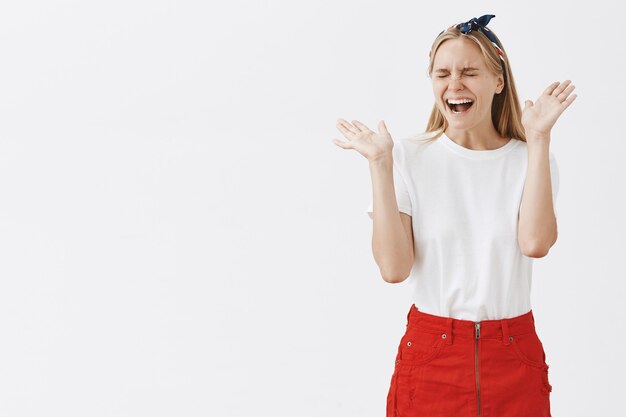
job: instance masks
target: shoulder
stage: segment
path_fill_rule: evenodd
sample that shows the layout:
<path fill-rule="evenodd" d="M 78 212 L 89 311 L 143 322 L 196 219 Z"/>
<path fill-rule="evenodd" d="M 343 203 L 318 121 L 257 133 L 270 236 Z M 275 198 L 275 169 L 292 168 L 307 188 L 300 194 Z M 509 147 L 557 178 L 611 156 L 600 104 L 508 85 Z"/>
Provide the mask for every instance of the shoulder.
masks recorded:
<path fill-rule="evenodd" d="M 528 146 L 527 142 L 519 139 L 514 138 L 513 140 L 518 141 L 519 143 L 517 147 L 517 152 L 526 156 L 528 151 Z M 556 163 L 556 159 L 555 154 L 551 148 L 549 151 L 549 159 L 551 163 Z"/>
<path fill-rule="evenodd" d="M 398 139 L 394 139 L 394 147 L 396 155 L 401 156 L 414 154 L 427 148 L 431 144 L 435 142 L 441 134 L 441 131 L 436 131 L 434 132 L 422 132 L 412 136 L 404 137 Z"/>
<path fill-rule="evenodd" d="M 432 142 L 436 140 L 442 135 L 443 131 L 441 130 L 432 131 L 422 132 L 412 136 L 404 138 L 403 140 L 408 143 L 415 145 L 424 145 Z"/>

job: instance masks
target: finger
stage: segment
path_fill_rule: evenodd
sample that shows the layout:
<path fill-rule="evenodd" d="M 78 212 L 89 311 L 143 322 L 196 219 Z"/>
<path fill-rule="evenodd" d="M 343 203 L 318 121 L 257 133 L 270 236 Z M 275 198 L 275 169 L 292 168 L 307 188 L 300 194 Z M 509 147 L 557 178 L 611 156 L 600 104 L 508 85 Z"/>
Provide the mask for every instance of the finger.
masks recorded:
<path fill-rule="evenodd" d="M 335 138 L 331 141 L 335 144 L 340 147 L 344 149 L 351 149 L 352 147 L 350 142 L 341 141 L 338 139 Z"/>
<path fill-rule="evenodd" d="M 359 131 L 347 121 L 344 119 L 340 119 L 342 118 L 338 119 L 337 124 L 339 126 L 343 126 L 345 130 L 355 133 L 356 133 Z"/>
<path fill-rule="evenodd" d="M 553 95 L 557 96 L 560 95 L 571 82 L 571 80 L 567 80 L 562 83 L 554 90 Z"/>
<path fill-rule="evenodd" d="M 379 132 L 383 134 L 389 134 L 388 130 L 384 121 L 385 120 L 381 120 L 378 125 Z"/>
<path fill-rule="evenodd" d="M 525 103 L 525 109 L 528 108 L 532 107 L 533 106 L 533 102 L 530 100 L 526 100 Z"/>
<path fill-rule="evenodd" d="M 359 133 L 359 130 L 358 130 L 351 125 L 346 121 L 342 119 L 338 119 L 337 126 L 344 134 L 347 133 L 355 134 Z"/>
<path fill-rule="evenodd" d="M 575 87 L 574 85 L 570 85 L 570 86 L 563 91 L 563 92 L 558 95 L 558 98 L 561 100 L 565 100 L 571 93 L 574 89 Z"/>
<path fill-rule="evenodd" d="M 552 93 L 555 89 L 560 83 L 559 82 L 555 82 L 551 84 L 544 90 L 543 94 L 549 95 L 553 94 Z"/>
<path fill-rule="evenodd" d="M 367 126 L 360 122 L 356 120 L 353 120 L 352 122 L 360 131 L 365 132 L 371 132 L 371 131 Z"/>
<path fill-rule="evenodd" d="M 573 102 L 577 97 L 577 94 L 575 94 L 573 95 L 563 102 L 564 106 L 564 110 L 568 108 Z"/>

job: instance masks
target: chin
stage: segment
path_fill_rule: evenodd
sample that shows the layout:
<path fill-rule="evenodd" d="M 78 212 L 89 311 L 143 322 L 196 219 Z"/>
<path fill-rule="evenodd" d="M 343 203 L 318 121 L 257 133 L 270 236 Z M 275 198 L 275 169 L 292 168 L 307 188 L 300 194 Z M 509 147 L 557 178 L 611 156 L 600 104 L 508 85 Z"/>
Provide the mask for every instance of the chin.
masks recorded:
<path fill-rule="evenodd" d="M 473 126 L 474 124 L 467 120 L 462 120 L 446 119 L 447 121 L 448 126 L 451 126 L 457 128 L 468 128 Z"/>

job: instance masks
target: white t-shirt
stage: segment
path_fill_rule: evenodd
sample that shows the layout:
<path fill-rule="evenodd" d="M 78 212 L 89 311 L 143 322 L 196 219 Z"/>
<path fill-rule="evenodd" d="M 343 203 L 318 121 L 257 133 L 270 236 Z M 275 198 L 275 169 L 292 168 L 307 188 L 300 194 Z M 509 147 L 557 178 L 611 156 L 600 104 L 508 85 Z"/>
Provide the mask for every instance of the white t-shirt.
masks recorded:
<path fill-rule="evenodd" d="M 415 252 L 415 261 L 408 280 L 413 289 L 413 299 L 419 310 L 435 315 L 475 321 L 515 317 L 531 310 L 530 299 L 533 259 L 522 254 L 517 241 L 517 225 L 528 160 L 527 142 L 512 138 L 506 145 L 494 150 L 472 150 L 459 145 L 443 134 L 437 139 L 426 142 L 419 140 L 437 135 L 428 132 L 415 138 L 405 138 L 393 143 L 393 167 L 394 183 L 399 210 L 412 216 Z M 554 211 L 559 185 L 559 171 L 553 154 L 550 150 L 549 155 Z M 368 215 L 372 218 L 373 200 L 369 200 Z"/>

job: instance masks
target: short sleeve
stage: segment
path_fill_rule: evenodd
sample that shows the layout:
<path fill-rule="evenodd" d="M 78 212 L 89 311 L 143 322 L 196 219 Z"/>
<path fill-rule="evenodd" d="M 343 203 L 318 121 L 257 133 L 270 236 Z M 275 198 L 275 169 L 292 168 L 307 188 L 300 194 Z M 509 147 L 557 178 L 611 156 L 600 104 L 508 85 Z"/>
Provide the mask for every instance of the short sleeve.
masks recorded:
<path fill-rule="evenodd" d="M 557 212 L 557 198 L 559 190 L 560 184 L 560 179 L 559 170 L 556 158 L 552 152 L 550 152 L 550 159 L 549 157 L 550 167 L 551 182 L 552 188 L 553 206 L 555 215 L 558 217 Z"/>
<path fill-rule="evenodd" d="M 412 206 L 406 181 L 397 162 L 398 152 L 401 145 L 394 145 L 394 151 L 393 172 L 394 187 L 396 195 L 396 199 L 399 211 L 412 216 Z M 370 219 L 373 219 L 373 198 L 370 198 L 370 202 L 367 211 Z"/>

